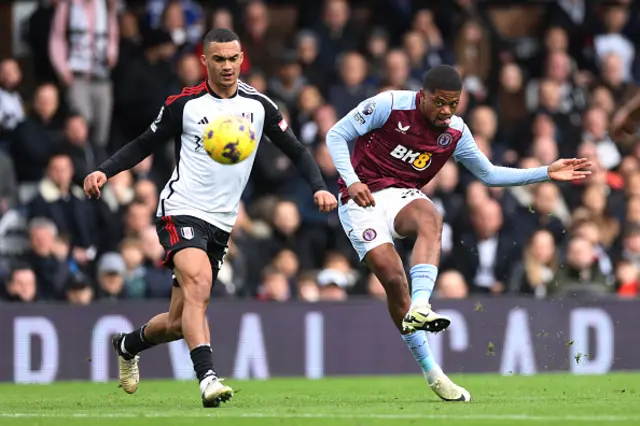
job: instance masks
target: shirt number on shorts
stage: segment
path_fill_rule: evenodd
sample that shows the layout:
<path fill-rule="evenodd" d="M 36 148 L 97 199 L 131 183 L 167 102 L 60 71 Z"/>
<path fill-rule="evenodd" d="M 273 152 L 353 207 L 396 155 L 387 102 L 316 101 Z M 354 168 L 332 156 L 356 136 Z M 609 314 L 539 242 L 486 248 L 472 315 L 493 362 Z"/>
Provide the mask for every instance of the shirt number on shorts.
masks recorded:
<path fill-rule="evenodd" d="M 421 192 L 420 190 L 416 189 L 409 189 L 402 192 L 401 198 L 405 199 L 408 198 L 412 198 L 419 197 Z"/>

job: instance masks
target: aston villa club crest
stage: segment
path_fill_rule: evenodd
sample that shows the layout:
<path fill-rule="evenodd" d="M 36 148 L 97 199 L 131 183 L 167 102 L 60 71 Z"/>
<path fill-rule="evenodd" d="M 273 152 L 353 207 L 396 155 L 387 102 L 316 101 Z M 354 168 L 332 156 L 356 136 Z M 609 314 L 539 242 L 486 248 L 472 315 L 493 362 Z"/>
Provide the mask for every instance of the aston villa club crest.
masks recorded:
<path fill-rule="evenodd" d="M 188 240 L 192 240 L 194 237 L 194 232 L 193 227 L 181 227 L 181 234 L 183 237 L 184 238 Z"/>
<path fill-rule="evenodd" d="M 253 113 L 251 112 L 244 112 L 246 113 L 242 113 L 242 117 L 248 120 L 252 123 L 253 123 Z"/>
<path fill-rule="evenodd" d="M 446 147 L 446 146 L 450 145 L 453 140 L 453 138 L 451 134 L 446 132 L 440 134 L 437 139 L 437 144 L 442 147 Z"/>
<path fill-rule="evenodd" d="M 370 228 L 369 228 L 364 231 L 362 236 L 364 240 L 368 242 L 372 241 L 377 237 L 377 233 L 374 229 Z"/>

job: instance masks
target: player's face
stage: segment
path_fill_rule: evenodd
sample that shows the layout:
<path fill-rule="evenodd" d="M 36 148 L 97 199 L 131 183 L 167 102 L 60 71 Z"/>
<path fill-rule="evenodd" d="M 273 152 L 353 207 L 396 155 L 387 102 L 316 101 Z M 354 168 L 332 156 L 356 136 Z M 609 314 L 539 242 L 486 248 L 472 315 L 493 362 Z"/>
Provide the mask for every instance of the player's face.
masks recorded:
<path fill-rule="evenodd" d="M 208 77 L 212 84 L 221 87 L 232 87 L 237 83 L 243 58 L 243 54 L 240 45 L 238 41 L 222 43 L 213 42 L 205 46 L 204 54 L 200 57 L 203 64 L 207 69 Z"/>
<path fill-rule="evenodd" d="M 457 110 L 460 99 L 461 91 L 451 91 L 437 90 L 433 92 L 426 91 L 421 89 L 421 98 L 420 109 L 422 113 L 433 126 L 437 128 L 448 128 L 450 120 Z"/>

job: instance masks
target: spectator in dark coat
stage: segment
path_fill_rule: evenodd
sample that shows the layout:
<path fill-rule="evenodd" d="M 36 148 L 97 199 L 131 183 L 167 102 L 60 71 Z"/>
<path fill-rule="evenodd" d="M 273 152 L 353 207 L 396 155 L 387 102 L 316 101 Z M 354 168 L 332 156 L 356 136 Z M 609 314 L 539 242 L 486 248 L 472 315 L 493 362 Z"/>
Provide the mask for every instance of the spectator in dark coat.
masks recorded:
<path fill-rule="evenodd" d="M 33 112 L 15 129 L 11 147 L 11 154 L 15 163 L 21 166 L 16 170 L 18 182 L 37 182 L 43 177 L 44 171 L 52 155 L 59 149 L 63 135 L 63 121 L 59 109 L 59 92 L 53 84 L 45 84 L 37 87 L 33 100 Z"/>
<path fill-rule="evenodd" d="M 73 252 L 73 258 L 81 265 L 85 265 L 95 257 L 94 236 L 94 220 L 90 203 L 81 188 L 72 184 L 73 166 L 70 158 L 62 153 L 51 157 L 45 178 L 39 183 L 38 194 L 30 203 L 28 207 L 30 218 L 39 217 L 45 217 L 50 219 L 54 222 L 60 233 L 69 239 Z"/>

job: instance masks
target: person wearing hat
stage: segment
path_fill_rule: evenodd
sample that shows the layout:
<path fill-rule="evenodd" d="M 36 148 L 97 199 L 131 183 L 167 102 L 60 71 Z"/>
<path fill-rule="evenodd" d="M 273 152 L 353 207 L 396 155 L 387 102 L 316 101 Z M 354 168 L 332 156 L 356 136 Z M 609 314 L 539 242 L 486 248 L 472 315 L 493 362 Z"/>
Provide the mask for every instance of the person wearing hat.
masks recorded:
<path fill-rule="evenodd" d="M 124 283 L 124 275 L 126 271 L 126 266 L 124 260 L 120 254 L 116 252 L 108 252 L 101 257 L 98 263 L 97 275 L 98 277 L 98 297 L 102 299 L 121 299 L 126 298 Z"/>

